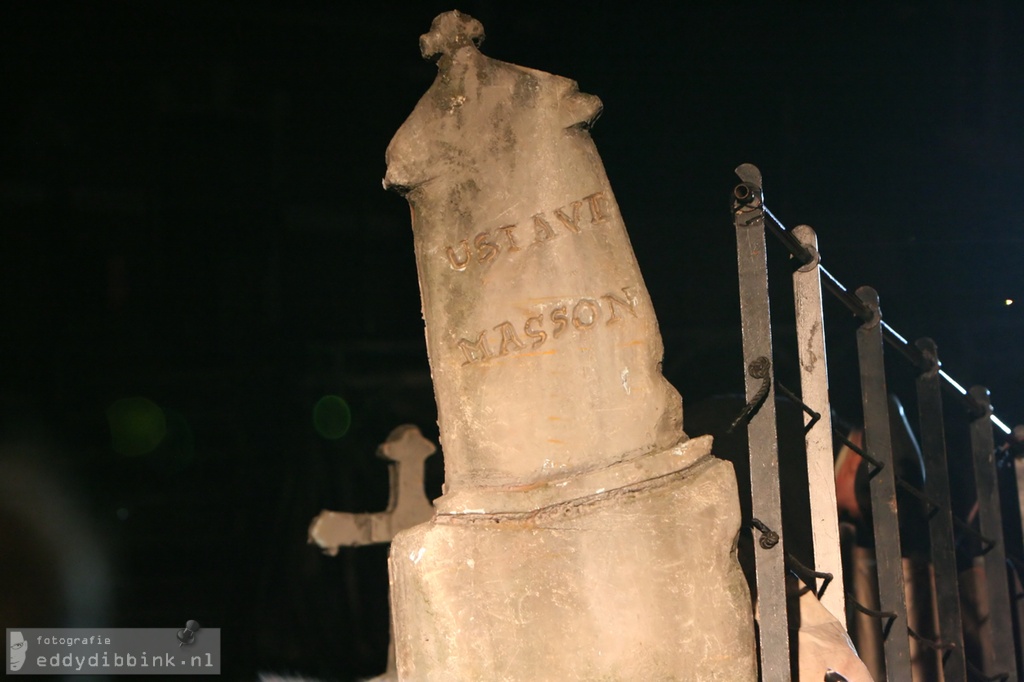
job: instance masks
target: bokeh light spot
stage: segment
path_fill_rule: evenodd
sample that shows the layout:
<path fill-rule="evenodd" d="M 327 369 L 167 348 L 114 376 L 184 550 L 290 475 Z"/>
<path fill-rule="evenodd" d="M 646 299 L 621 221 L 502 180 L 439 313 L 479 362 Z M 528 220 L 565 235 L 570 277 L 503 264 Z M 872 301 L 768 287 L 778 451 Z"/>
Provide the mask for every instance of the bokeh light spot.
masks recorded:
<path fill-rule="evenodd" d="M 151 400 L 141 397 L 118 399 L 107 408 L 106 413 L 111 432 L 112 446 L 115 452 L 127 456 L 137 456 L 147 454 L 159 446 L 167 434 L 167 422 L 163 410 Z"/>
<path fill-rule="evenodd" d="M 351 413 L 348 404 L 341 398 L 335 395 L 326 395 L 319 400 L 314 407 L 313 416 L 314 426 L 318 434 L 324 438 L 332 440 L 340 439 L 347 433 L 351 424 Z"/>
<path fill-rule="evenodd" d="M 193 460 L 195 455 L 195 439 L 191 428 L 184 415 L 171 409 L 164 410 L 166 422 L 166 435 L 160 447 L 152 453 L 149 459 L 151 466 L 157 471 L 164 474 L 176 473 L 185 470 Z"/>
<path fill-rule="evenodd" d="M 1008 298 L 1006 299 L 1005 300 L 1005 305 L 1008 306 L 1013 305 L 1014 301 L 1013 299 Z"/>

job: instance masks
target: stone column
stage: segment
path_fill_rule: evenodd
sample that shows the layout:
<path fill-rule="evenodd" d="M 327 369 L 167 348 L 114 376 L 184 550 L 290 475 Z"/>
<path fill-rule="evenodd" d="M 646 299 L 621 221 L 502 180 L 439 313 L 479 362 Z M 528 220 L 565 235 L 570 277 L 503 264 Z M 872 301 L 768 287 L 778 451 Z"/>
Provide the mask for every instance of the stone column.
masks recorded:
<path fill-rule="evenodd" d="M 655 315 L 590 130 L 602 104 L 569 79 L 490 59 L 477 50 L 484 34 L 480 23 L 456 11 L 439 16 L 420 43 L 424 57 L 437 60 L 439 75 L 388 147 L 385 186 L 403 193 L 410 203 L 429 358 L 436 395 L 447 482 L 433 520 L 395 537 L 390 562 L 398 673 L 403 680 L 752 680 L 756 675 L 749 596 L 734 553 L 740 515 L 732 467 L 710 456 L 710 438 L 688 440 L 683 432 L 681 399 L 659 371 L 663 350 Z"/>

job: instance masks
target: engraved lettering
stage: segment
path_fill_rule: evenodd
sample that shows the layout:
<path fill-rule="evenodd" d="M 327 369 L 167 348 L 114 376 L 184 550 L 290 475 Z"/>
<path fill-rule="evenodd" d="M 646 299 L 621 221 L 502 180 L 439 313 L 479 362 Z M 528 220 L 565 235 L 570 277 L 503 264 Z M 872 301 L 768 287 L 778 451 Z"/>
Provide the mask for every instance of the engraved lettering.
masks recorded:
<path fill-rule="evenodd" d="M 637 300 L 632 287 L 624 287 L 621 289 L 626 299 L 622 299 L 611 293 L 603 295 L 602 298 L 608 301 L 610 312 L 610 316 L 606 324 L 612 324 L 622 319 L 617 312 L 616 304 L 620 305 L 625 308 L 631 313 L 633 317 L 637 317 L 636 309 L 636 304 Z"/>
<path fill-rule="evenodd" d="M 591 218 L 591 223 L 600 223 L 605 221 L 608 215 L 606 211 L 607 207 L 605 203 L 607 201 L 607 197 L 604 191 L 599 191 L 584 198 L 588 201 Z"/>
<path fill-rule="evenodd" d="M 524 318 L 506 320 L 493 327 L 499 338 L 497 352 L 493 352 L 489 344 L 488 332 L 480 332 L 474 341 L 462 337 L 457 343 L 465 358 L 463 366 L 519 354 L 528 349 L 536 349 L 551 340 L 560 338 L 570 326 L 581 332 L 613 325 L 626 317 L 626 312 L 635 318 L 640 317 L 639 302 L 636 285 L 619 288 L 621 295 L 612 291 L 595 298 L 574 298 L 546 311 Z M 552 331 L 545 330 L 545 317 L 549 318 L 553 325 Z M 553 354 L 555 350 L 536 353 L 536 355 Z M 599 324 L 604 319 L 605 325 Z"/>
<path fill-rule="evenodd" d="M 475 343 L 463 338 L 458 341 L 458 345 L 465 355 L 466 359 L 463 366 L 479 361 L 488 359 L 494 356 L 487 344 L 486 332 L 481 331 Z"/>
<path fill-rule="evenodd" d="M 550 318 L 558 326 L 553 331 L 553 337 L 558 338 L 568 325 L 567 309 L 564 305 L 551 311 Z"/>
<path fill-rule="evenodd" d="M 513 326 L 510 322 L 506 321 L 493 328 L 501 334 L 501 341 L 498 355 L 503 356 L 509 354 L 509 346 L 511 346 L 516 350 L 521 350 L 525 348 L 525 344 L 518 337 Z"/>
<path fill-rule="evenodd" d="M 568 216 L 561 208 L 555 210 L 555 216 L 563 225 L 577 235 L 580 231 L 579 223 L 580 217 L 580 210 L 582 206 L 582 201 L 574 201 L 571 203 L 572 211 L 572 217 Z"/>
<path fill-rule="evenodd" d="M 446 256 L 452 269 L 461 272 L 466 270 L 474 259 L 482 264 L 487 264 L 501 257 L 502 252 L 515 253 L 522 250 L 523 231 L 516 233 L 517 228 L 528 229 L 528 224 L 524 222 L 517 224 L 508 224 L 489 231 L 479 231 L 472 240 L 463 240 L 445 249 Z M 547 216 L 554 215 L 554 224 L 562 226 L 572 234 L 580 234 L 582 229 L 582 210 L 585 203 L 589 208 L 590 224 L 603 223 L 611 213 L 610 196 L 606 189 L 545 212 L 538 212 L 529 219 L 532 223 L 535 243 L 542 243 L 559 236 Z"/>
<path fill-rule="evenodd" d="M 538 328 L 533 328 L 533 325 L 543 325 L 543 315 L 538 315 L 527 319 L 523 329 L 525 334 L 528 338 L 535 339 L 531 345 L 532 348 L 536 348 L 543 344 L 547 338 L 547 333 Z"/>
<path fill-rule="evenodd" d="M 517 243 L 512 232 L 515 229 L 516 225 L 507 225 L 497 229 L 504 234 L 508 242 L 508 248 L 509 252 L 515 252 L 521 250 Z"/>
<path fill-rule="evenodd" d="M 500 252 L 500 247 L 496 244 L 488 240 L 489 236 L 487 232 L 481 232 L 474 238 L 474 245 L 477 249 L 478 253 L 478 260 L 482 263 L 488 262 L 496 257 Z"/>
<path fill-rule="evenodd" d="M 541 242 L 546 241 L 555 236 L 553 229 L 543 216 L 543 214 L 539 213 L 533 217 L 535 232 L 536 242 Z"/>
<path fill-rule="evenodd" d="M 460 243 L 463 253 L 461 260 L 457 258 L 455 250 L 450 245 L 446 249 L 448 259 L 452 268 L 458 271 L 462 271 L 466 269 L 470 259 L 470 250 L 467 240 L 462 240 Z"/>
<path fill-rule="evenodd" d="M 573 309 L 572 322 L 575 328 L 580 329 L 586 329 L 592 327 L 598 319 L 600 311 L 597 302 L 591 299 L 580 299 Z"/>

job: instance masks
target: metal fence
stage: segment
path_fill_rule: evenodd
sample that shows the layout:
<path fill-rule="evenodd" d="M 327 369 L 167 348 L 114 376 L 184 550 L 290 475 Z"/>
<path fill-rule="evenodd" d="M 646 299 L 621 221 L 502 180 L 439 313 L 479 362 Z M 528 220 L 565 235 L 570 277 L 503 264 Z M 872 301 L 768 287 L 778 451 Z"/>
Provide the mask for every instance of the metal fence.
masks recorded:
<path fill-rule="evenodd" d="M 911 643 L 933 653 L 935 680 L 1017 680 L 1020 655 L 1019 571 L 1020 522 L 1013 447 L 996 448 L 994 429 L 1010 435 L 1010 429 L 993 414 L 987 390 L 979 385 L 966 390 L 941 369 L 935 343 L 925 337 L 910 343 L 881 319 L 878 293 L 868 286 L 849 291 L 821 265 L 815 232 L 805 225 L 788 231 L 764 204 L 761 176 L 757 168 L 747 163 L 736 170 L 741 182 L 733 190 L 732 205 L 736 233 L 747 408 L 736 422 L 747 422 L 756 567 L 761 677 L 765 682 L 787 681 L 792 678 L 785 578 L 787 571 L 799 573 L 841 624 L 852 623 L 858 611 L 878 620 L 885 680 L 912 680 Z M 870 609 L 850 594 L 850 578 L 844 579 L 833 462 L 833 427 L 830 408 L 822 293 L 831 294 L 857 316 L 856 349 L 864 430 L 863 443 L 845 442 L 867 462 L 877 581 L 877 603 Z M 803 408 L 813 561 L 813 571 L 788 556 L 780 503 L 779 458 L 776 419 L 776 389 Z M 800 378 L 799 395 L 779 383 L 774 367 L 766 233 L 775 235 L 796 261 L 792 272 L 796 347 Z M 925 474 L 921 486 L 902 478 L 894 465 L 885 356 L 886 346 L 907 364 L 916 378 L 917 423 Z M 927 635 L 909 626 L 903 557 L 908 539 L 900 537 L 900 514 L 917 514 L 925 530 L 931 614 Z M 968 430 L 977 504 L 965 520 L 953 514 L 946 448 L 947 436 L 956 429 Z M 974 572 L 985 576 L 970 589 L 988 608 L 979 636 L 981 659 L 966 656 L 960 595 L 968 586 L 959 584 L 957 552 L 975 546 Z M 961 423 L 943 417 L 951 403 L 963 407 Z M 1005 520 L 1000 499 L 1014 511 Z"/>

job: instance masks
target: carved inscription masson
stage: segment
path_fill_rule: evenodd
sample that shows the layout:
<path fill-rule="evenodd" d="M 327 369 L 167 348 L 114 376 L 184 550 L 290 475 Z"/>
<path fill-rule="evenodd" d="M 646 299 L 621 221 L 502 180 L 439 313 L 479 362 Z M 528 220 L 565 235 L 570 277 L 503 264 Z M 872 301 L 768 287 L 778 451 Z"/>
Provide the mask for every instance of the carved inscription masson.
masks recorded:
<path fill-rule="evenodd" d="M 555 226 L 559 226 L 572 234 L 579 234 L 582 226 L 584 204 L 588 208 L 590 224 L 604 223 L 609 214 L 608 199 L 605 191 L 599 191 L 548 212 L 537 213 L 525 223 L 505 225 L 494 230 L 480 232 L 471 240 L 461 240 L 457 246 L 446 246 L 445 255 L 451 268 L 457 271 L 464 271 L 474 259 L 482 265 L 491 262 L 503 252 L 512 253 L 522 250 L 522 246 L 545 242 L 557 236 Z M 528 241 L 531 234 L 533 241 Z"/>
<path fill-rule="evenodd" d="M 568 303 L 564 303 L 527 318 L 517 327 L 523 331 L 521 337 L 516 325 L 507 320 L 493 327 L 493 331 L 483 330 L 472 340 L 460 338 L 457 345 L 464 355 L 463 366 L 529 350 L 537 350 L 550 339 L 558 339 L 571 327 L 581 331 L 593 329 L 604 317 L 604 326 L 615 324 L 623 319 L 623 310 L 635 318 L 637 300 L 635 287 L 622 287 L 622 297 L 614 293 L 604 294 L 597 299 L 580 298 Z M 494 346 L 490 342 L 492 338 L 496 339 Z"/>

